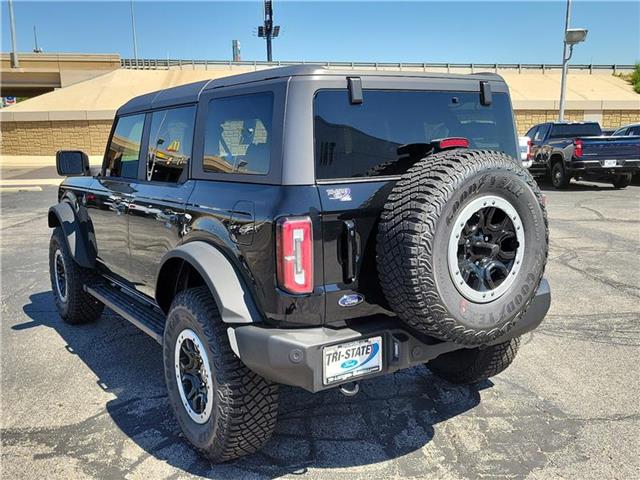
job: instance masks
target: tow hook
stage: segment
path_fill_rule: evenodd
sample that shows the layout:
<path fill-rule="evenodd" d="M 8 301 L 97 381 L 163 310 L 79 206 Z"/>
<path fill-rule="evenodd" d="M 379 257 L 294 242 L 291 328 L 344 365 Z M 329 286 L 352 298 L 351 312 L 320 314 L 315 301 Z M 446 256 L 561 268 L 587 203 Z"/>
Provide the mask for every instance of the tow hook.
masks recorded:
<path fill-rule="evenodd" d="M 350 382 L 340 386 L 339 389 L 342 394 L 348 397 L 352 397 L 358 394 L 359 390 L 359 386 L 358 382 Z"/>

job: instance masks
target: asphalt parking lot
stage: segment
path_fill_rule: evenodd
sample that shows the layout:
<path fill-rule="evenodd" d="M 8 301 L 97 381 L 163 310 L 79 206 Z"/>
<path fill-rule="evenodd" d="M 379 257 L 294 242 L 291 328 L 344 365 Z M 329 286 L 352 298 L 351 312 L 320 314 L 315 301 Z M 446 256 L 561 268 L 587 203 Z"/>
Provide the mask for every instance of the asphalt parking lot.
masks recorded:
<path fill-rule="evenodd" d="M 39 192 L 2 192 L 2 293 L 1 356 L 2 476 L 7 479 L 32 478 L 261 478 L 281 477 L 374 479 L 399 478 L 640 478 L 640 373 L 640 186 L 618 191 L 605 184 L 581 183 L 562 193 L 546 188 L 551 232 L 551 248 L 547 274 L 554 295 L 551 311 L 539 330 L 525 336 L 518 358 L 507 372 L 477 387 L 457 387 L 435 378 L 424 366 L 363 383 L 360 395 L 349 399 L 334 391 L 314 395 L 285 386 L 281 391 L 280 421 L 275 436 L 262 452 L 232 463 L 212 467 L 197 456 L 180 436 L 166 399 L 160 346 L 117 315 L 107 313 L 94 325 L 74 327 L 61 323 L 55 310 L 49 285 L 47 207 L 55 201 L 56 187 L 46 186 Z"/>

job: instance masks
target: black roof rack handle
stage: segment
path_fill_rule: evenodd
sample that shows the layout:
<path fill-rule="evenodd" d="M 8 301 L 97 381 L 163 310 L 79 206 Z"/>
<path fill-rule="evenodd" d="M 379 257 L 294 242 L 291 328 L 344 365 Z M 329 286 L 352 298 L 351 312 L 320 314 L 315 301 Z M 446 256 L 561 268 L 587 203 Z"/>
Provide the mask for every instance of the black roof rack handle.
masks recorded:
<path fill-rule="evenodd" d="M 363 104 L 363 99 L 362 82 L 360 77 L 347 77 L 349 94 L 351 104 Z"/>
<path fill-rule="evenodd" d="M 480 101 L 481 105 L 487 106 L 491 105 L 492 101 L 492 92 L 490 83 L 487 81 L 480 81 Z"/>

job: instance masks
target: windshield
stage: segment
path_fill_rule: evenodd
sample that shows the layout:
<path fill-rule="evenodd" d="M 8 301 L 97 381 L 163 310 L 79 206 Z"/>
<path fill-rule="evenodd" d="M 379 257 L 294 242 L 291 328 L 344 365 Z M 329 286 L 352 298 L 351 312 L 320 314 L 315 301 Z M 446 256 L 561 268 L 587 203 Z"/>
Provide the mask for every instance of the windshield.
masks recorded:
<path fill-rule="evenodd" d="M 512 113 L 508 95 L 504 93 L 494 93 L 492 104 L 488 106 L 481 105 L 479 92 L 365 90 L 363 104 L 351 105 L 347 90 L 321 90 L 316 95 L 314 102 L 314 118 L 316 179 L 384 176 L 404 173 L 416 158 L 402 158 L 398 151 L 398 146 L 410 144 L 428 144 L 434 140 L 450 137 L 463 137 L 468 139 L 472 148 L 502 151 L 518 159 L 518 151 Z"/>
<path fill-rule="evenodd" d="M 554 125 L 551 132 L 550 138 L 570 138 L 594 136 L 601 136 L 602 132 L 599 123 L 585 123 L 583 124 L 562 124 Z"/>

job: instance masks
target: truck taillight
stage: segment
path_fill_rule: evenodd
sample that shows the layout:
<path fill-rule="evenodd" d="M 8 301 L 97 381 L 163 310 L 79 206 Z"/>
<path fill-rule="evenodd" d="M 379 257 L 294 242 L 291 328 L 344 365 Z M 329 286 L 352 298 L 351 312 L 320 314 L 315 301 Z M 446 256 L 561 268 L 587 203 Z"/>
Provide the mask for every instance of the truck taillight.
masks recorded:
<path fill-rule="evenodd" d="M 579 158 L 582 157 L 583 153 L 583 144 L 582 140 L 578 139 L 575 139 L 573 143 L 574 145 L 574 156 Z"/>
<path fill-rule="evenodd" d="M 527 160 L 532 160 L 533 155 L 532 154 L 532 140 L 529 138 L 527 142 L 527 154 L 526 156 Z"/>
<path fill-rule="evenodd" d="M 277 274 L 279 286 L 290 293 L 298 294 L 311 293 L 313 289 L 313 247 L 312 224 L 310 217 L 290 217 L 281 219 L 277 222 Z"/>

